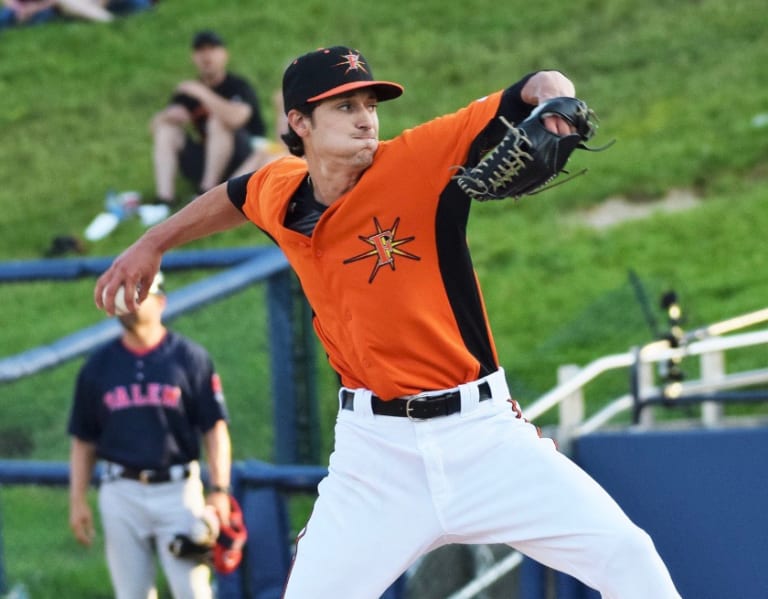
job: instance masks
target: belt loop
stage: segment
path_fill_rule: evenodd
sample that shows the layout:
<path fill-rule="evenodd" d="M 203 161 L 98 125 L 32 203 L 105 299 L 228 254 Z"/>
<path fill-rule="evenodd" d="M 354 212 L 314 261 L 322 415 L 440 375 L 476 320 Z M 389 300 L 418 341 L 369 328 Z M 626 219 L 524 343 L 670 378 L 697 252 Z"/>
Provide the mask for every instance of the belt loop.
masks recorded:
<path fill-rule="evenodd" d="M 464 417 L 478 407 L 479 403 L 479 395 L 478 382 L 474 381 L 470 383 L 457 385 L 460 394 L 461 410 L 461 416 Z"/>
<path fill-rule="evenodd" d="M 187 464 L 174 464 L 169 469 L 169 477 L 171 481 L 175 481 L 184 480 L 187 476 L 189 472 Z"/>
<path fill-rule="evenodd" d="M 506 378 L 504 369 L 500 366 L 497 371 L 489 375 L 483 379 L 489 384 L 493 403 L 505 402 L 512 397 L 511 396 Z"/>
<path fill-rule="evenodd" d="M 104 462 L 102 471 L 101 476 L 101 482 L 111 482 L 119 478 L 123 468 L 119 465 L 112 462 Z"/>
<path fill-rule="evenodd" d="M 374 417 L 372 402 L 372 391 L 368 389 L 360 388 L 354 390 L 353 410 L 356 415 L 369 419 L 373 419 Z"/>

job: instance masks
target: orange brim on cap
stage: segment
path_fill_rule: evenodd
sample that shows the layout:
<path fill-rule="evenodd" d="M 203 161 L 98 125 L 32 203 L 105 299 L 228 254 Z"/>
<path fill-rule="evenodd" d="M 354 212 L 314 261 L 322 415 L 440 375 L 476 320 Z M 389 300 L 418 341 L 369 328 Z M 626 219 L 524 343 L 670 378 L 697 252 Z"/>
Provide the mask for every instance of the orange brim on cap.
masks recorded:
<path fill-rule="evenodd" d="M 396 83 L 384 81 L 356 81 L 341 85 L 314 96 L 307 99 L 307 102 L 313 102 L 339 95 L 363 88 L 374 87 L 378 99 L 384 101 L 393 99 L 398 97 L 403 94 L 404 87 Z"/>

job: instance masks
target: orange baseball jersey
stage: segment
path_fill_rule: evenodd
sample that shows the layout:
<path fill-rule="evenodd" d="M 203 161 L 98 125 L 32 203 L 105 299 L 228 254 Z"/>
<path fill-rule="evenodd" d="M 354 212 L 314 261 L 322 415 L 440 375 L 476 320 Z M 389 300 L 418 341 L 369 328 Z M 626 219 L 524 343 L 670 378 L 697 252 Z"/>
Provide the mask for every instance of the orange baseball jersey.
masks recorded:
<path fill-rule="evenodd" d="M 324 211 L 310 237 L 283 226 L 289 201 L 308 174 L 305 160 L 289 156 L 268 164 L 249 178 L 242 212 L 280 246 L 298 276 L 313 311 L 315 329 L 344 387 L 370 389 L 383 399 L 448 388 L 477 379 L 498 369 L 498 360 L 481 293 L 467 247 L 466 230 L 470 201 L 451 179 L 457 166 L 465 163 L 473 143 L 498 113 L 504 93 L 498 92 L 475 101 L 457 112 L 424 123 L 380 144 L 373 162 L 354 187 Z M 518 95 L 507 112 L 526 112 Z M 509 114 L 516 122 L 526 114 Z"/>

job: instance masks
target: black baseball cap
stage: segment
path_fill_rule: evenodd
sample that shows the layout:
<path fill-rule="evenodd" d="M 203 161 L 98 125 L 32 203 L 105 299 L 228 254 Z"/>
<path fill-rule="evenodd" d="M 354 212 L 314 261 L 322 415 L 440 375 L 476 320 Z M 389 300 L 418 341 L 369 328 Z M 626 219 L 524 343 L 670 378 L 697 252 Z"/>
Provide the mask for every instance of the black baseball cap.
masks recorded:
<path fill-rule="evenodd" d="M 283 97 L 285 113 L 302 105 L 361 88 L 372 87 L 380 101 L 390 100 L 399 97 L 405 89 L 400 85 L 392 82 L 375 80 L 368 62 L 357 50 L 344 46 L 335 46 L 328 48 L 321 48 L 298 57 L 285 70 L 283 78 Z"/>
<path fill-rule="evenodd" d="M 196 50 L 206 46 L 225 46 L 224 39 L 215 32 L 211 30 L 202 30 L 195 34 L 192 41 L 192 47 Z"/>

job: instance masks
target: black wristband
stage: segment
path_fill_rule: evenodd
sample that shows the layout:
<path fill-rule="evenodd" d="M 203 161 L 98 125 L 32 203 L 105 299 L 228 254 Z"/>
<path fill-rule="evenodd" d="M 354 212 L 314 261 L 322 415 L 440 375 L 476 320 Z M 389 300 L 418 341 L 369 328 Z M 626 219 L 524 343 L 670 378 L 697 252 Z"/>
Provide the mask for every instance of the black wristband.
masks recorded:
<path fill-rule="evenodd" d="M 232 492 L 230 486 L 215 485 L 211 485 L 209 488 L 209 493 L 223 493 L 228 495 Z"/>

